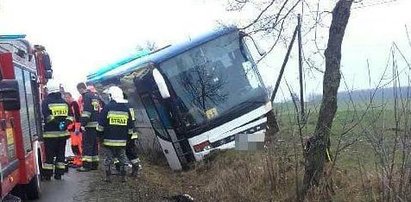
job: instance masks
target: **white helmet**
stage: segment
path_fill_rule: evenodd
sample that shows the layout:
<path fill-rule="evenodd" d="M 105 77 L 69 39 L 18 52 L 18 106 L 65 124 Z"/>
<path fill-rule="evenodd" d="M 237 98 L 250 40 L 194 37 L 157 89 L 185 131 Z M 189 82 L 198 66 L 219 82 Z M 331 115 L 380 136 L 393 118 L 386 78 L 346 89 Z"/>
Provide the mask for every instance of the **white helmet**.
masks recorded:
<path fill-rule="evenodd" d="M 110 98 L 117 102 L 118 103 L 127 103 L 127 100 L 124 99 L 124 95 L 122 89 L 117 86 L 112 86 L 108 88 L 105 92 L 105 93 L 109 94 Z"/>
<path fill-rule="evenodd" d="M 47 89 L 48 93 L 56 93 L 60 92 L 60 82 L 59 84 L 56 80 L 52 79 L 53 80 L 49 80 L 47 83 Z"/>

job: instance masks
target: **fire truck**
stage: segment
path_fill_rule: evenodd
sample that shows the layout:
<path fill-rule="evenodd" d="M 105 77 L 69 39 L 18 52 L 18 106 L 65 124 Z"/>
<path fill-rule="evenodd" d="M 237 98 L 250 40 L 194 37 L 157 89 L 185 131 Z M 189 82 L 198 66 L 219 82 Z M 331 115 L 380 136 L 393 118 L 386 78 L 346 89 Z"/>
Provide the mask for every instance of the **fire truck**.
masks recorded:
<path fill-rule="evenodd" d="M 25 38 L 25 35 L 0 35 L 0 183 L 0 199 L 4 199 L 9 193 L 23 199 L 35 199 L 39 198 L 40 192 L 41 170 L 44 157 L 44 145 L 41 140 L 42 134 L 42 120 L 41 116 L 40 103 L 45 95 L 45 86 L 47 82 L 52 76 L 52 72 L 50 59 L 44 47 L 39 45 L 32 46 Z"/>

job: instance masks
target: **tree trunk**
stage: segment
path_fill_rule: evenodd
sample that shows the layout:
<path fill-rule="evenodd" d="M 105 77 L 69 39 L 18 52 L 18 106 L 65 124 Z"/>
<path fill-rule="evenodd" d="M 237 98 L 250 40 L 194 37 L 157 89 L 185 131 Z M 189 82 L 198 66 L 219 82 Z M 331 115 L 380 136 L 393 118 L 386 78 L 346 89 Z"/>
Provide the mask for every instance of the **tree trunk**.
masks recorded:
<path fill-rule="evenodd" d="M 314 134 L 310 139 L 305 152 L 305 170 L 303 192 L 303 197 L 307 192 L 312 185 L 317 186 L 323 173 L 324 167 L 327 156 L 326 152 L 330 145 L 330 141 L 329 136 L 335 114 L 337 110 L 337 92 L 339 87 L 341 75 L 340 73 L 341 47 L 346 27 L 349 19 L 351 6 L 353 2 L 352 0 L 339 0 L 333 10 L 331 26 L 329 30 L 329 37 L 326 51 L 325 52 L 326 67 L 323 82 L 323 96 L 318 120 Z"/>

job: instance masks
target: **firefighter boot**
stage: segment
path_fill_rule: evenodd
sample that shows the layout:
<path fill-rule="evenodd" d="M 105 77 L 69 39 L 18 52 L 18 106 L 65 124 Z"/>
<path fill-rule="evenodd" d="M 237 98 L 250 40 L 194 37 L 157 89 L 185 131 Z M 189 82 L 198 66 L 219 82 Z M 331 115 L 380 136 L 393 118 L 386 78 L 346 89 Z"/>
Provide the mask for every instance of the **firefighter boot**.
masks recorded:
<path fill-rule="evenodd" d="M 89 172 L 91 169 L 91 163 L 89 162 L 84 162 L 82 167 L 81 167 L 76 170 L 79 172 Z"/>
<path fill-rule="evenodd" d="M 98 162 L 92 162 L 91 166 L 91 170 L 98 170 Z"/>
<path fill-rule="evenodd" d="M 60 174 L 55 174 L 54 177 L 54 179 L 59 180 L 63 179 L 62 178 L 62 175 Z"/>
<path fill-rule="evenodd" d="M 65 163 L 65 168 L 64 172 L 67 173 L 69 172 L 69 163 L 67 160 Z"/>
<path fill-rule="evenodd" d="M 46 175 L 48 176 L 44 176 L 43 179 L 46 181 L 50 181 L 52 176 Z"/>
<path fill-rule="evenodd" d="M 104 181 L 108 183 L 111 183 L 111 174 L 112 174 L 110 169 L 105 171 L 105 176 Z"/>
<path fill-rule="evenodd" d="M 136 177 L 138 174 L 139 169 L 140 171 L 140 167 L 139 163 L 135 163 L 137 164 L 132 164 L 132 170 L 131 175 L 132 177 Z"/>
<path fill-rule="evenodd" d="M 126 172 L 125 167 L 123 164 L 120 168 L 121 182 L 126 182 Z"/>
<path fill-rule="evenodd" d="M 115 163 L 115 167 L 117 172 L 120 173 L 120 167 L 121 169 L 120 163 Z"/>

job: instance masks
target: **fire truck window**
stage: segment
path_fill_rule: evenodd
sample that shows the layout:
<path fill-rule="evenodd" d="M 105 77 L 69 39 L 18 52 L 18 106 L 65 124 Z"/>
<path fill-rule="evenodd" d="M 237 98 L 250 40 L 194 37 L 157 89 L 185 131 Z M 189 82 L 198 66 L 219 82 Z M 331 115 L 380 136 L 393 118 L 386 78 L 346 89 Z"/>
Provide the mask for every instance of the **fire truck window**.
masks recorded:
<path fill-rule="evenodd" d="M 28 116 L 30 131 L 30 133 L 33 137 L 36 133 L 36 119 L 34 105 L 34 99 L 32 85 L 33 84 L 31 81 L 32 79 L 29 71 L 24 71 L 25 87 L 27 102 L 28 112 Z"/>
<path fill-rule="evenodd" d="M 27 99 L 25 91 L 25 83 L 26 83 L 23 72 L 22 68 L 15 66 L 15 77 L 16 79 L 19 83 L 19 92 L 21 105 L 20 114 L 21 132 L 23 137 L 24 151 L 26 152 L 31 150 L 32 144 L 31 145 L 30 128 L 28 112 Z"/>
<path fill-rule="evenodd" d="M 41 132 L 42 120 L 41 115 L 39 93 L 39 87 L 37 83 L 37 78 L 35 74 L 31 73 L 31 84 L 33 99 L 33 103 L 34 115 L 30 117 L 30 119 L 33 123 L 34 125 L 35 126 L 31 125 L 32 128 L 36 128 L 35 129 L 31 130 L 36 132 L 33 133 L 32 131 L 32 135 L 36 135 L 39 136 Z M 32 120 L 33 118 L 34 116 L 34 120 Z"/>

